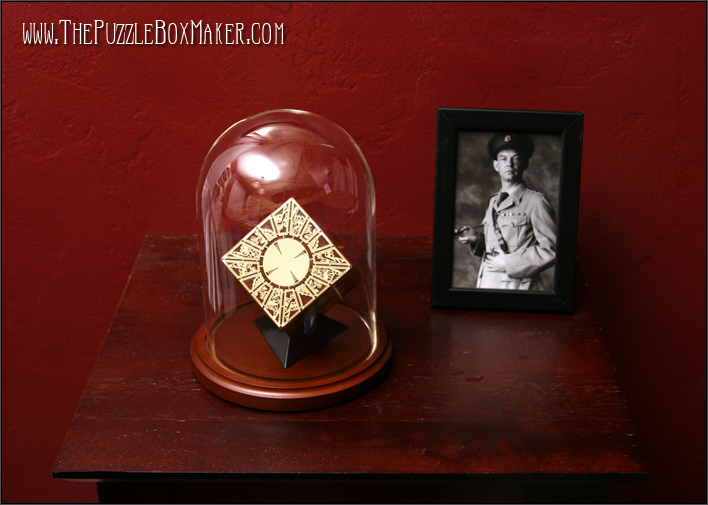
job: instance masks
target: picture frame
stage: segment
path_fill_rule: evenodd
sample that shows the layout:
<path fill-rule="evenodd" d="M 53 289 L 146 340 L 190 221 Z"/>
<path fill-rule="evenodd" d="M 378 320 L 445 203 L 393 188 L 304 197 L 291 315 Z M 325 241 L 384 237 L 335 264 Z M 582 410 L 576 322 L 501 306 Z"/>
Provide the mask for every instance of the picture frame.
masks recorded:
<path fill-rule="evenodd" d="M 578 112 L 438 108 L 431 304 L 432 308 L 471 309 L 572 313 L 573 303 L 583 126 L 584 113 Z M 520 165 L 513 171 L 508 163 Z"/>

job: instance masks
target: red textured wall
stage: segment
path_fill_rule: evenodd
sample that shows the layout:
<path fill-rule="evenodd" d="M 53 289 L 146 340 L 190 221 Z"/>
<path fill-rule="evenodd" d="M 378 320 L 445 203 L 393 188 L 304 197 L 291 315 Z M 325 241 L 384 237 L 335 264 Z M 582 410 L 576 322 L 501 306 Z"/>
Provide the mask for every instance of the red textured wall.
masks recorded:
<path fill-rule="evenodd" d="M 200 165 L 213 140 L 232 123 L 251 114 L 275 108 L 297 108 L 319 113 L 341 125 L 358 141 L 371 166 L 378 196 L 379 234 L 432 235 L 436 107 L 456 107 L 585 111 L 585 127 L 578 251 L 651 472 L 648 482 L 609 486 L 608 499 L 615 501 L 705 501 L 706 489 L 706 3 L 340 4 L 187 4 L 2 3 L 2 501 L 95 501 L 94 485 L 53 481 L 50 472 L 145 233 L 195 233 L 195 192 Z M 212 23 L 284 23 L 284 45 L 95 45 L 24 45 L 21 23 L 61 21 L 135 23 L 202 21 Z"/>

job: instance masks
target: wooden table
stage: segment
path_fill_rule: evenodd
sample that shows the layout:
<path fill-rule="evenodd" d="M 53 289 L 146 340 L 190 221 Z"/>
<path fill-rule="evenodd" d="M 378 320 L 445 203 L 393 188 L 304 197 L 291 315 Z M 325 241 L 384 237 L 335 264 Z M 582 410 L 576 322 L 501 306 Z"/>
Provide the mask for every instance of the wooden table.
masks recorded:
<path fill-rule="evenodd" d="M 112 325 L 53 470 L 54 478 L 96 481 L 102 502 L 533 502 L 602 501 L 605 483 L 646 479 L 647 474 L 634 438 L 635 433 L 582 278 L 576 278 L 576 310 L 568 315 L 430 309 L 431 238 L 380 238 L 378 250 L 379 315 L 394 340 L 392 371 L 377 388 L 357 400 L 324 410 L 292 414 L 256 411 L 225 402 L 204 389 L 192 376 L 189 344 L 203 317 L 197 238 L 190 236 L 147 236 Z"/>

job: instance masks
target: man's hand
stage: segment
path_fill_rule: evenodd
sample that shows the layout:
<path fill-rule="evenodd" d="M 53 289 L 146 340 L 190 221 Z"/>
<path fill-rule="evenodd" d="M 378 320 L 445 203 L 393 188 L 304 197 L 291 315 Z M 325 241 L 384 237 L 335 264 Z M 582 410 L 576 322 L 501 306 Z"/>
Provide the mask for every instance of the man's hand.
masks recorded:
<path fill-rule="evenodd" d="M 491 256 L 487 255 L 484 261 L 485 269 L 495 272 L 506 272 L 507 268 L 506 267 L 507 254 L 501 253 L 495 256 Z"/>
<path fill-rule="evenodd" d="M 477 231 L 473 230 L 472 229 L 469 236 L 465 236 L 461 235 L 458 236 L 458 241 L 462 244 L 474 244 L 478 242 L 480 240 L 481 236 Z"/>

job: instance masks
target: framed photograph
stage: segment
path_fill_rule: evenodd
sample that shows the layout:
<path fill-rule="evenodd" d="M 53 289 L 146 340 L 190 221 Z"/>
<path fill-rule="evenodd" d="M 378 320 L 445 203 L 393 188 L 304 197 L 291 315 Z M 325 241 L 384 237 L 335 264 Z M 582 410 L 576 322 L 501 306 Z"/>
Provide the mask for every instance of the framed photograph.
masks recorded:
<path fill-rule="evenodd" d="M 583 112 L 516 111 L 473 109 L 438 108 L 438 117 L 431 305 L 436 308 L 450 308 L 572 313 L 583 123 Z"/>

